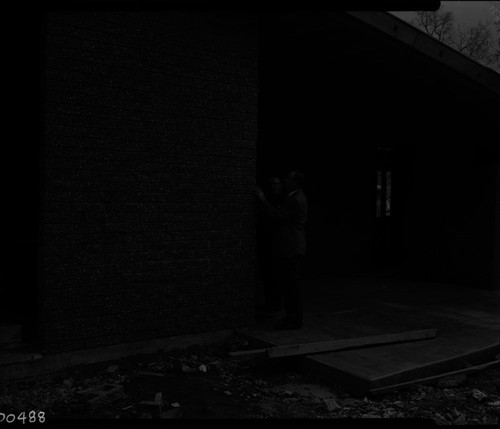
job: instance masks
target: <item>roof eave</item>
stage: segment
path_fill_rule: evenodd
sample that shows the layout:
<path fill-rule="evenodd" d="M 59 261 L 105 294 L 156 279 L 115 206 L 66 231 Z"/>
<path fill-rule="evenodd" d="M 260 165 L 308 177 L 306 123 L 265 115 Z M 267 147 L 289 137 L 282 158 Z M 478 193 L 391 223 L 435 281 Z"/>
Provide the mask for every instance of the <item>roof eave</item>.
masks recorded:
<path fill-rule="evenodd" d="M 500 74 L 472 60 L 450 47 L 402 20 L 386 12 L 374 11 L 349 11 L 349 15 L 391 36 L 412 47 L 418 51 L 470 78 L 479 84 L 500 95 Z"/>

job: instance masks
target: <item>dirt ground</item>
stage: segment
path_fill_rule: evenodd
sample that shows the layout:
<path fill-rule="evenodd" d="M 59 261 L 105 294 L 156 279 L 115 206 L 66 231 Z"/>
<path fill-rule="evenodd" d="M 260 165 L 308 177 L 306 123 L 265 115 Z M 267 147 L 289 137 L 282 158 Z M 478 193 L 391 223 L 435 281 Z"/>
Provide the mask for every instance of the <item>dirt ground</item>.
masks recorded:
<path fill-rule="evenodd" d="M 273 418 L 349 419 L 427 419 L 439 425 L 489 425 L 498 424 L 500 413 L 500 367 L 491 368 L 472 375 L 443 379 L 433 385 L 418 385 L 404 391 L 366 398 L 349 395 L 341 386 L 325 385 L 301 373 L 293 359 L 275 360 L 264 358 L 236 361 L 228 358 L 228 352 L 243 349 L 249 345 L 242 339 L 234 337 L 225 342 L 209 346 L 196 346 L 185 349 L 131 357 L 116 361 L 78 366 L 47 376 L 4 384 L 0 389 L 0 413 L 19 415 L 30 410 L 43 411 L 48 421 L 58 419 L 120 419 L 217 418 L 258 419 Z"/>

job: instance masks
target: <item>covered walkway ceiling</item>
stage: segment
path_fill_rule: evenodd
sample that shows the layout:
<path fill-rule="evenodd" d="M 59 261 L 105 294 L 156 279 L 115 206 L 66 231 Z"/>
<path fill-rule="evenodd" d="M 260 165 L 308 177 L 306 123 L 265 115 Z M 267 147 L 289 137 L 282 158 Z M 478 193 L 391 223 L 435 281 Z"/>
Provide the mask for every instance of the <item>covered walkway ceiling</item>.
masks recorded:
<path fill-rule="evenodd" d="M 288 65 L 290 73 L 311 73 L 311 69 L 322 77 L 329 74 L 341 84 L 356 86 L 357 91 L 369 89 L 368 94 L 391 98 L 397 104 L 399 99 L 413 100 L 416 95 L 429 94 L 429 110 L 420 102 L 422 117 L 428 116 L 428 112 L 439 112 L 439 106 L 432 106 L 438 100 L 448 100 L 442 109 L 472 110 L 492 126 L 496 126 L 500 117 L 500 75 L 492 70 L 474 62 L 403 21 L 385 12 L 338 12 L 305 10 L 269 15 L 263 19 L 261 38 L 265 52 L 262 57 L 273 58 L 276 64 L 282 61 Z"/>

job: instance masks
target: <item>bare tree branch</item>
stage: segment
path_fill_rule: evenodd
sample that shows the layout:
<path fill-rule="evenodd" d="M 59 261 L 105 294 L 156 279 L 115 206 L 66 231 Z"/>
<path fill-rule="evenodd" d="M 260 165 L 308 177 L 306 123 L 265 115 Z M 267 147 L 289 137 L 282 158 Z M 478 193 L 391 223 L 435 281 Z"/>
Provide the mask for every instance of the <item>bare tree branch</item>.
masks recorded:
<path fill-rule="evenodd" d="M 460 52 L 474 60 L 482 63 L 486 65 L 492 63 L 494 59 L 492 33 L 489 25 L 480 22 L 478 25 L 472 27 L 464 26 L 457 26 L 452 46 Z"/>
<path fill-rule="evenodd" d="M 440 12 L 418 11 L 416 20 L 411 21 L 414 25 L 421 28 L 428 34 L 445 43 L 447 43 L 452 39 L 453 31 L 454 17 L 452 12 Z"/>
<path fill-rule="evenodd" d="M 453 48 L 472 59 L 485 65 L 491 64 L 496 59 L 500 58 L 500 44 L 496 53 L 493 45 L 492 24 L 479 22 L 476 26 L 455 25 L 454 14 L 450 11 L 418 11 L 416 19 L 412 21 L 412 24 L 420 28 L 431 36 Z M 497 22 L 497 31 L 500 31 L 500 8 L 498 9 L 499 19 Z"/>

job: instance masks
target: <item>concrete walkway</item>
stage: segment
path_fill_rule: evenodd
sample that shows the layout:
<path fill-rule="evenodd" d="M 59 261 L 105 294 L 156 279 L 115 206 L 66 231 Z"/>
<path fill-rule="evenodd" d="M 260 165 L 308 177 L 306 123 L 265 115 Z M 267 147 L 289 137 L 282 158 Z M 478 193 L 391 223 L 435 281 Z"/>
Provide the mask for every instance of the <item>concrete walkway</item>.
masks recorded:
<path fill-rule="evenodd" d="M 269 323 L 259 323 L 242 332 L 263 345 L 284 345 L 401 332 L 411 330 L 434 328 L 438 330 L 436 338 L 429 340 L 310 355 L 304 361 L 304 368 L 319 375 L 323 380 L 330 379 L 335 382 L 342 382 L 353 391 L 361 392 L 463 369 L 494 360 L 500 351 L 498 346 L 500 333 L 499 318 L 500 310 L 499 291 L 476 290 L 448 284 L 436 284 L 393 280 L 315 278 L 304 280 L 304 329 L 294 331 L 274 331 Z"/>

